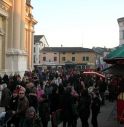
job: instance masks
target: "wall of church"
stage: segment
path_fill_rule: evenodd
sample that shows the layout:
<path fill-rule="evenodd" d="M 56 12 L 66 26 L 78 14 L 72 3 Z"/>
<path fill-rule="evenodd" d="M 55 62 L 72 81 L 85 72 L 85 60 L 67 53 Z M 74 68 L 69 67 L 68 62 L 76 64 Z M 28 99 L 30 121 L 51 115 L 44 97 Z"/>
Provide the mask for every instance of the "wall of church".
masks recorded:
<path fill-rule="evenodd" d="M 22 74 L 25 71 L 29 69 L 31 70 L 33 68 L 32 65 L 32 56 L 33 58 L 32 52 L 33 42 L 34 26 L 37 22 L 33 17 L 32 14 L 32 6 L 28 4 L 26 4 L 26 0 L 0 0 L 0 74 L 2 74 L 6 72 L 8 74 L 17 72 Z"/>

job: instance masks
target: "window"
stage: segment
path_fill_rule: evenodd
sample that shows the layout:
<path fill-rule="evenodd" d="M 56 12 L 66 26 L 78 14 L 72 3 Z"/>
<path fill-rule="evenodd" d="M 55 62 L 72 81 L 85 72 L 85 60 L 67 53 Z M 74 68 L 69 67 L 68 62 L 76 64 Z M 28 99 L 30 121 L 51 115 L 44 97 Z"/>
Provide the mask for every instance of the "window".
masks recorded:
<path fill-rule="evenodd" d="M 35 51 L 35 46 L 34 48 L 34 53 Z"/>
<path fill-rule="evenodd" d="M 66 60 L 65 57 L 62 57 L 62 61 L 65 61 Z"/>
<path fill-rule="evenodd" d="M 46 57 L 43 57 L 43 61 L 46 61 Z"/>
<path fill-rule="evenodd" d="M 53 54 L 58 54 L 56 52 Z"/>
<path fill-rule="evenodd" d="M 42 54 L 47 54 L 45 52 Z"/>
<path fill-rule="evenodd" d="M 82 60 L 85 61 L 85 57 L 84 56 Z"/>
<path fill-rule="evenodd" d="M 57 61 L 57 57 L 54 57 L 54 61 Z"/>
<path fill-rule="evenodd" d="M 34 57 L 34 64 L 35 62 L 35 55 Z"/>
<path fill-rule="evenodd" d="M 89 61 L 89 57 L 87 55 L 86 57 L 84 56 L 82 60 L 85 61 Z"/>
<path fill-rule="evenodd" d="M 62 53 L 65 54 L 65 52 Z"/>
<path fill-rule="evenodd" d="M 89 57 L 86 57 L 86 61 L 89 61 Z"/>
<path fill-rule="evenodd" d="M 75 57 L 72 57 L 72 61 L 75 61 Z"/>
<path fill-rule="evenodd" d="M 124 39 L 124 30 L 122 30 L 122 39 Z"/>

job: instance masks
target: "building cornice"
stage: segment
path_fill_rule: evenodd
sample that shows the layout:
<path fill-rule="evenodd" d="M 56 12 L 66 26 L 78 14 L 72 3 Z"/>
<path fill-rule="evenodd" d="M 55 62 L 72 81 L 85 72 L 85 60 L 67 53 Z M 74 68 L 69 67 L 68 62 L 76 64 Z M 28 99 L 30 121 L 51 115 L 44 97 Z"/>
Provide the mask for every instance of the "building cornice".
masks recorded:
<path fill-rule="evenodd" d="M 38 23 L 35 19 L 27 16 L 26 15 L 25 20 L 26 20 L 32 24 L 34 25 Z"/>
<path fill-rule="evenodd" d="M 20 55 L 27 56 L 27 52 L 23 51 L 25 50 L 15 49 L 9 49 L 6 51 L 6 55 Z"/>
<path fill-rule="evenodd" d="M 117 19 L 118 23 L 120 22 L 124 22 L 124 17 L 120 18 Z"/>
<path fill-rule="evenodd" d="M 6 5 L 11 6 L 12 6 L 12 0 L 2 0 Z"/>
<path fill-rule="evenodd" d="M 0 2 L 0 14 L 2 14 L 4 16 L 8 17 L 8 12 L 9 8 L 13 7 L 12 6 L 12 2 L 11 4 L 10 0 L 3 0 L 1 1 Z"/>

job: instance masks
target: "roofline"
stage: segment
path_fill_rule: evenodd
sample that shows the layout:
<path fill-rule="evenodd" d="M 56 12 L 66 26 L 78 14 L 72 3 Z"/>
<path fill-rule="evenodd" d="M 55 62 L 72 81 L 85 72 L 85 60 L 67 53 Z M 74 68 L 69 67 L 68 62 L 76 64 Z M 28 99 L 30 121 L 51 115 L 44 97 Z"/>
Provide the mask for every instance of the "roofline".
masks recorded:
<path fill-rule="evenodd" d="M 48 42 L 44 34 L 43 36 L 45 39 L 48 46 L 49 46 Z"/>
<path fill-rule="evenodd" d="M 60 49 L 59 51 L 56 51 L 56 52 L 72 52 L 71 48 L 75 48 L 76 49 L 76 48 L 80 48 L 81 49 L 81 48 L 84 49 L 84 50 L 78 50 L 78 51 L 77 50 L 75 52 L 82 52 L 83 51 L 83 52 L 93 52 L 96 53 L 93 49 L 90 49 L 90 48 L 82 48 L 82 47 L 44 47 L 42 50 L 42 51 L 46 52 L 49 51 L 49 49 L 51 49 L 50 52 L 54 52 L 54 49 Z M 61 49 L 66 49 L 66 48 L 70 48 L 70 50 L 67 50 L 67 51 L 62 51 Z M 44 50 L 46 48 L 46 50 Z M 84 51 L 85 49 L 86 51 Z M 74 51 L 73 52 L 74 52 Z"/>
<path fill-rule="evenodd" d="M 43 36 L 45 40 L 48 46 L 49 46 L 48 42 L 45 36 L 46 35 L 42 35 L 38 34 L 33 36 L 42 36 L 40 40 L 43 39 L 42 38 Z M 40 41 L 40 42 L 41 42 L 42 41 Z"/>
<path fill-rule="evenodd" d="M 124 21 L 124 17 L 119 18 L 117 19 L 118 23 Z"/>

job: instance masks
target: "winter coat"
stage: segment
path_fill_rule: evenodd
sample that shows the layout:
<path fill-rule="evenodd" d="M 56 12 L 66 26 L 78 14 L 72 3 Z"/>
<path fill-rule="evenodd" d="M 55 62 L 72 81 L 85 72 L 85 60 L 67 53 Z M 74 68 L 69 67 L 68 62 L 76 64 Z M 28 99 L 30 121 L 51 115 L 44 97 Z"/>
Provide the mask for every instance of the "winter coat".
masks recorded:
<path fill-rule="evenodd" d="M 63 120 L 68 121 L 72 119 L 73 119 L 74 113 L 73 115 L 74 112 L 72 111 L 74 111 L 73 107 L 74 109 L 73 105 L 74 107 L 74 102 L 73 98 L 71 94 L 65 94 L 64 98 L 64 102 L 62 103 L 64 103 L 63 108 Z"/>
<path fill-rule="evenodd" d="M 20 98 L 18 99 L 18 103 L 16 115 L 18 115 L 24 117 L 27 109 L 28 109 L 29 105 L 29 102 L 26 96 L 24 98 Z"/>
<path fill-rule="evenodd" d="M 80 96 L 79 101 L 78 108 L 79 116 L 82 118 L 88 118 L 90 115 L 90 110 L 91 98 L 88 94 L 87 96 Z"/>
<path fill-rule="evenodd" d="M 92 114 L 96 115 L 95 114 L 97 115 L 100 111 L 100 106 L 101 102 L 98 96 L 94 96 L 96 97 L 93 97 L 91 106 Z"/>
<path fill-rule="evenodd" d="M 39 109 L 38 107 L 39 113 L 39 117 L 44 121 L 49 121 L 50 119 L 50 114 L 48 100 L 47 99 L 43 100 L 43 101 L 39 103 Z"/>
<path fill-rule="evenodd" d="M 16 111 L 17 110 L 18 102 L 18 97 L 19 96 L 15 97 L 12 96 L 10 100 L 9 107 L 10 110 L 12 111 Z"/>
<path fill-rule="evenodd" d="M 1 101 L 1 105 L 0 103 L 1 107 L 8 107 L 10 102 L 11 94 L 11 92 L 7 87 L 2 90 Z"/>
<path fill-rule="evenodd" d="M 52 93 L 50 97 L 50 113 L 55 112 L 59 107 L 59 94 L 55 93 Z"/>
<path fill-rule="evenodd" d="M 25 118 L 23 122 L 23 126 L 21 127 L 42 127 L 41 121 L 39 117 L 36 116 L 35 118 Z"/>
<path fill-rule="evenodd" d="M 33 106 L 35 109 L 37 113 L 38 106 L 38 102 L 37 97 L 35 94 L 29 93 L 29 95 L 27 97 L 29 102 L 29 106 Z"/>

